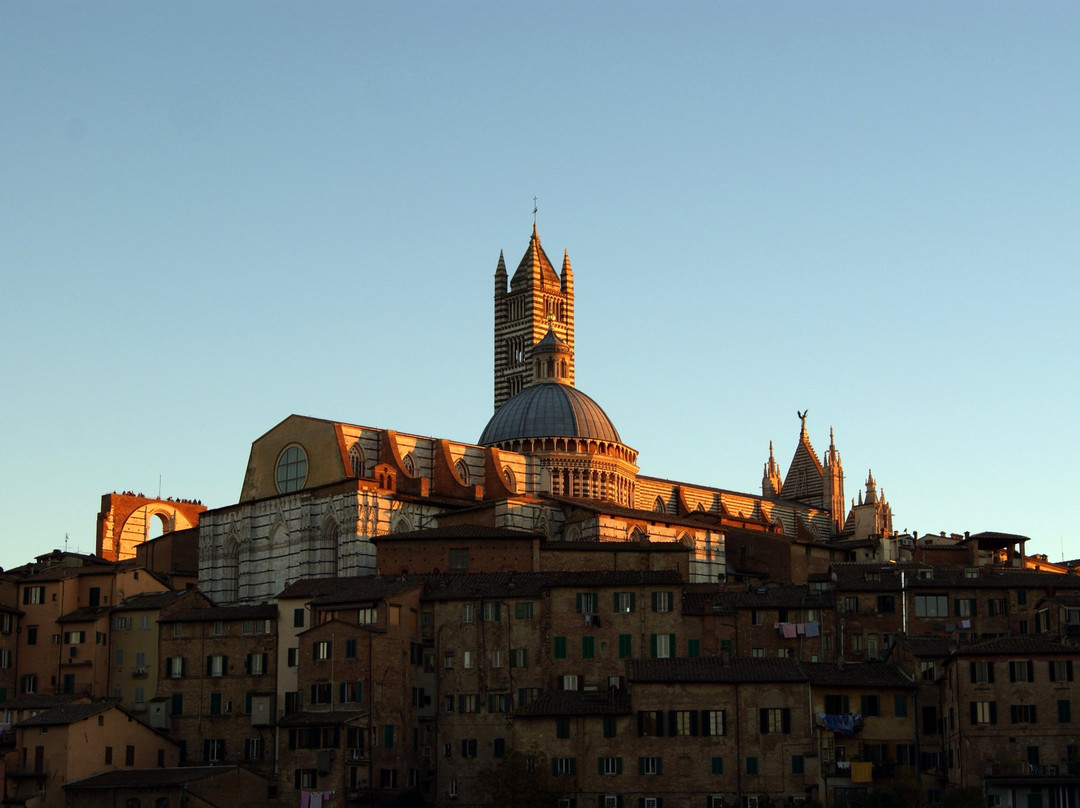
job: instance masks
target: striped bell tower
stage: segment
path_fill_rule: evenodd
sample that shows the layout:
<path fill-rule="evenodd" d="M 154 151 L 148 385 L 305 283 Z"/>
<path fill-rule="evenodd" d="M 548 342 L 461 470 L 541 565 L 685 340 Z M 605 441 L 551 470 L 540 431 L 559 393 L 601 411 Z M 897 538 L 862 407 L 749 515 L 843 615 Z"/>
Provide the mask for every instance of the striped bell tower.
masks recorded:
<path fill-rule="evenodd" d="M 561 380 L 567 384 L 574 385 L 574 295 L 572 267 L 565 251 L 561 273 L 556 272 L 544 251 L 535 224 L 529 245 L 514 274 L 509 280 L 504 257 L 500 254 L 495 275 L 494 316 L 494 407 L 496 411 L 508 400 L 535 380 L 531 349 L 551 330 L 569 349 L 568 370 Z"/>

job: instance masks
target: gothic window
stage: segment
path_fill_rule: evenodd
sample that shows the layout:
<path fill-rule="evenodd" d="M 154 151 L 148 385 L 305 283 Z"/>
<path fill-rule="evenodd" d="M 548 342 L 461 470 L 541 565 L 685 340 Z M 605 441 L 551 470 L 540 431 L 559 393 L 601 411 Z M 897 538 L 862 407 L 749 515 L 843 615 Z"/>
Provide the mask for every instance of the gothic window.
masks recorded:
<path fill-rule="evenodd" d="M 454 465 L 455 472 L 461 481 L 463 485 L 470 485 L 470 476 L 468 467 L 464 460 L 460 459 Z"/>
<path fill-rule="evenodd" d="M 411 476 L 415 476 L 415 462 L 412 453 L 407 453 L 403 459 L 403 465 L 406 472 Z"/>
<path fill-rule="evenodd" d="M 643 542 L 648 540 L 647 534 L 638 527 L 634 527 L 631 532 L 630 537 L 631 541 L 639 542 Z"/>
<path fill-rule="evenodd" d="M 221 601 L 225 603 L 233 602 L 238 599 L 239 553 L 240 544 L 237 536 L 233 532 L 226 543 L 221 572 L 221 578 L 222 588 L 220 596 Z"/>
<path fill-rule="evenodd" d="M 654 502 L 653 509 L 654 512 L 662 513 L 666 511 L 665 505 L 662 499 L 658 496 Z"/>
<path fill-rule="evenodd" d="M 337 576 L 337 558 L 339 531 L 337 523 L 331 519 L 324 524 L 319 544 L 315 549 L 315 561 L 318 566 L 318 575 Z"/>
<path fill-rule="evenodd" d="M 364 468 L 364 457 L 362 448 L 358 442 L 353 443 L 348 452 L 349 459 L 352 475 L 355 477 L 362 477 Z"/>
<path fill-rule="evenodd" d="M 503 472 L 503 479 L 508 489 L 513 492 L 516 491 L 516 486 L 514 474 L 509 467 L 504 467 Z"/>

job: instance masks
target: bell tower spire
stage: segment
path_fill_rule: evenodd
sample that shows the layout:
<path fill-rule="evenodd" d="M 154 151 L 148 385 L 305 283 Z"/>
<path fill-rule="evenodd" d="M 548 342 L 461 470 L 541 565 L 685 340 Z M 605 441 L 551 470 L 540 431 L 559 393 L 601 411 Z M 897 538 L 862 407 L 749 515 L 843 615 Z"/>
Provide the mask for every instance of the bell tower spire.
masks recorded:
<path fill-rule="evenodd" d="M 560 372 L 559 382 L 574 385 L 574 298 L 573 275 L 568 253 L 564 252 L 561 275 L 557 273 L 543 249 L 535 221 L 527 250 L 507 285 L 505 264 L 501 252 L 495 276 L 494 349 L 494 410 L 536 380 L 536 366 L 532 360 L 533 348 L 551 331 L 568 354 L 565 358 L 565 372 Z"/>

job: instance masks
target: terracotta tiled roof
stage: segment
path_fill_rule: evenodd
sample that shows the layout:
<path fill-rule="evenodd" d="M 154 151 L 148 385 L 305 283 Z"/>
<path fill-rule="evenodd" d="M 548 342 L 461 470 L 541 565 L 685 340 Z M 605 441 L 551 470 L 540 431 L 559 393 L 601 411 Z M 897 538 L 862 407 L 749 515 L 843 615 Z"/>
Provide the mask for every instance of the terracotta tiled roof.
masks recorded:
<path fill-rule="evenodd" d="M 15 727 L 48 726 L 57 726 L 66 725 L 85 719 L 114 707 L 119 703 L 120 699 L 106 699 L 92 702 L 76 702 L 60 705 L 36 714 L 17 723 Z"/>
<path fill-rule="evenodd" d="M 64 787 L 68 789 L 158 788 L 167 788 L 178 787 L 207 778 L 235 772 L 238 767 L 226 765 L 211 766 L 141 769 L 119 769 L 96 774 L 67 783 Z"/>
<path fill-rule="evenodd" d="M 948 656 L 952 649 L 952 643 L 948 638 L 929 636 L 910 636 L 901 638 L 898 644 L 914 656 L 921 657 L 942 658 Z"/>
<path fill-rule="evenodd" d="M 164 616 L 159 620 L 163 623 L 190 622 L 206 622 L 257 619 L 276 619 L 278 615 L 277 604 L 265 604 L 226 606 L 219 606 L 193 609 L 182 611 L 172 615 Z"/>
<path fill-rule="evenodd" d="M 339 586 L 333 591 L 313 598 L 312 602 L 319 605 L 379 600 L 424 586 L 422 576 L 387 576 L 383 575 L 338 579 Z"/>
<path fill-rule="evenodd" d="M 516 716 L 566 716 L 627 714 L 631 712 L 629 696 L 623 688 L 601 692 L 553 691 L 544 693 L 531 703 L 514 711 Z"/>
<path fill-rule="evenodd" d="M 637 571 L 570 571 L 539 573 L 509 573 L 445 575 L 429 577 L 423 598 L 431 600 L 449 600 L 471 597 L 537 597 L 544 589 L 562 587 L 578 587 L 584 589 L 607 587 L 644 585 L 682 587 L 683 582 L 678 572 L 671 570 L 655 570 Z"/>
<path fill-rule="evenodd" d="M 93 622 L 102 617 L 107 615 L 110 611 L 110 607 L 82 607 L 57 618 L 56 622 L 63 623 Z"/>
<path fill-rule="evenodd" d="M 907 590 L 974 589 L 990 589 L 1013 588 L 1067 590 L 1080 591 L 1080 576 L 1068 575 L 1042 571 L 980 567 L 973 576 L 967 568 L 919 563 L 892 564 L 872 563 L 839 563 L 831 565 L 830 569 L 835 578 L 836 589 L 843 591 L 901 591 L 901 571 L 905 572 L 903 584 Z"/>
<path fill-rule="evenodd" d="M 353 580 L 352 577 L 322 577 L 320 578 L 304 578 L 291 583 L 277 596 L 283 599 L 310 598 L 328 594 L 335 591 L 342 586 Z"/>
<path fill-rule="evenodd" d="M 800 662 L 809 673 L 811 685 L 824 686 L 870 688 L 874 687 L 885 688 L 914 688 L 915 684 L 899 667 L 891 663 L 863 663 L 839 665 L 832 663 L 820 663 Z"/>
<path fill-rule="evenodd" d="M 277 724 L 283 727 L 302 727 L 342 725 L 367 714 L 363 711 L 356 711 L 329 710 L 325 711 L 301 711 L 284 716 Z"/>
<path fill-rule="evenodd" d="M 748 592 L 745 588 L 710 584 L 687 585 L 683 600 L 683 613 L 690 615 L 729 614 L 738 609 L 835 609 L 835 595 L 831 592 L 811 589 L 804 585 L 787 585 L 763 587 L 751 587 Z"/>
<path fill-rule="evenodd" d="M 657 683 L 699 682 L 704 683 L 751 683 L 808 681 L 809 675 L 795 659 L 779 658 L 745 658 L 702 657 L 698 658 L 634 659 L 628 661 L 627 676 L 629 681 Z"/>
<path fill-rule="evenodd" d="M 182 590 L 176 591 L 170 590 L 162 592 L 143 593 L 127 598 L 120 604 L 114 607 L 113 612 L 144 610 L 155 610 L 171 604 L 187 594 L 189 590 Z"/>
<path fill-rule="evenodd" d="M 1008 655 L 1028 656 L 1065 654 L 1073 656 L 1080 656 L 1080 648 L 1051 641 L 1037 636 L 1025 635 L 991 639 L 957 648 L 955 652 L 957 656 L 975 656 Z"/>

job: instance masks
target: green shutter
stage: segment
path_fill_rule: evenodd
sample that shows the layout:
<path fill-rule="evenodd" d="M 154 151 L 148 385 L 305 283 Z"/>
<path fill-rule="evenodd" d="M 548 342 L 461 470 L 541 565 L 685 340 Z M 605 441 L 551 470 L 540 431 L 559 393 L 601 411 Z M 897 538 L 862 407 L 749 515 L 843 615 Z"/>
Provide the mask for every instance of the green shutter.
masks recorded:
<path fill-rule="evenodd" d="M 691 658 L 696 658 L 700 656 L 700 640 L 694 639 L 688 640 L 688 656 Z"/>
<path fill-rule="evenodd" d="M 566 644 L 567 646 L 567 641 L 566 637 L 554 637 L 554 659 L 565 659 L 567 651 Z"/>
<path fill-rule="evenodd" d="M 650 634 L 650 652 L 651 658 L 657 658 L 657 634 Z"/>

